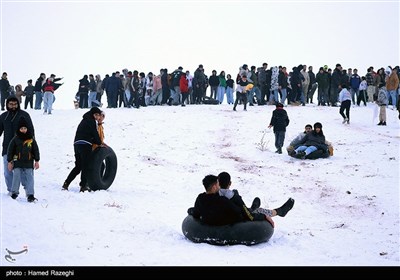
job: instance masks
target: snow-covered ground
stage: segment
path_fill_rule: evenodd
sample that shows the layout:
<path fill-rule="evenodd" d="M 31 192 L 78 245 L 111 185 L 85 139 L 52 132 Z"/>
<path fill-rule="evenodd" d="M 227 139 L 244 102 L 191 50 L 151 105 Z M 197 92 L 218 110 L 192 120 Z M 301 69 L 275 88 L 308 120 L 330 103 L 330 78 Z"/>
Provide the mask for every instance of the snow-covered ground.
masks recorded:
<path fill-rule="evenodd" d="M 76 128 L 86 110 L 78 109 L 54 110 L 53 115 L 43 115 L 42 111 L 28 110 L 32 117 L 41 154 L 41 168 L 35 172 L 35 195 L 39 200 L 35 203 L 27 203 L 22 187 L 21 194 L 16 201 L 7 196 L 4 179 L 1 175 L 1 266 L 257 266 L 399 266 L 399 130 L 398 111 L 387 110 L 388 126 L 377 126 L 378 120 L 374 119 L 374 103 L 365 107 L 352 107 L 350 125 L 343 125 L 337 108 L 313 106 L 286 107 L 290 120 L 286 135 L 285 146 L 309 123 L 321 122 L 326 138 L 334 145 L 334 156 L 327 159 L 311 160 L 299 160 L 290 157 L 285 153 L 275 154 L 273 131 L 267 128 L 274 106 L 254 106 L 243 112 L 241 105 L 235 113 L 230 105 L 215 105 L 161 106 L 136 109 L 105 109 L 105 142 L 113 148 L 118 158 L 118 169 L 115 181 L 107 191 L 80 193 L 77 179 L 72 183 L 68 192 L 61 190 L 61 186 L 74 164 L 73 141 Z M 216 246 L 192 243 L 184 237 L 181 226 L 188 207 L 192 207 L 198 194 L 204 191 L 201 181 L 206 174 L 216 174 L 227 170 L 232 176 L 233 187 L 238 189 L 248 206 L 255 196 L 260 196 L 264 208 L 279 208 L 290 196 L 296 200 L 295 205 L 285 218 L 275 217 L 275 231 L 269 242 L 251 246 Z M 13 256 L 13 263 L 6 260 L 7 249 L 14 252 L 29 249 L 25 253 Z"/>

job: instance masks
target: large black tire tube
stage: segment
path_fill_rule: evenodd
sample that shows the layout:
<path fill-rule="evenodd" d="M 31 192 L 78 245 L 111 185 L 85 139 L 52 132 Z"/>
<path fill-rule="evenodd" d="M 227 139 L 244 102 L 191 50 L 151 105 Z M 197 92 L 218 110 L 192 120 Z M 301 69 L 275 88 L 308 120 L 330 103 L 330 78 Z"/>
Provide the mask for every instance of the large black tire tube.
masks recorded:
<path fill-rule="evenodd" d="M 231 225 L 217 226 L 206 225 L 199 220 L 190 215 L 189 215 L 183 220 L 182 227 L 182 231 L 185 237 L 196 243 L 206 243 L 214 245 L 233 245 L 237 244 L 248 245 L 253 245 L 269 241 L 274 232 L 274 229 L 268 221 L 251 221 L 236 223 Z"/>
<path fill-rule="evenodd" d="M 91 164 L 89 168 L 87 181 L 91 190 L 95 191 L 98 190 L 106 190 L 110 187 L 114 180 L 117 172 L 117 158 L 115 153 L 111 147 L 99 147 L 93 151 L 91 155 Z"/>

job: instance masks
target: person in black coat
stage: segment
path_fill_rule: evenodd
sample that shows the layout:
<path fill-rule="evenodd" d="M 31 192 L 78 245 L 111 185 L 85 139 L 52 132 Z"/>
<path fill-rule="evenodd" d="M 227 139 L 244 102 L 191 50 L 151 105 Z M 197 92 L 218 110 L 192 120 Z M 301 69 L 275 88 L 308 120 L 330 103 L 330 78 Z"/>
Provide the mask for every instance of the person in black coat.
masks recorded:
<path fill-rule="evenodd" d="M 283 107 L 284 107 L 282 103 L 277 103 L 276 105 L 276 109 L 273 111 L 270 123 L 271 124 L 267 127 L 269 128 L 273 127 L 273 129 L 275 136 L 275 146 L 277 149 L 275 153 L 283 154 L 282 153 L 282 149 L 284 142 L 285 138 L 286 128 L 289 124 L 290 121 L 287 113 L 284 109 Z"/>
<path fill-rule="evenodd" d="M 9 96 L 9 92 L 10 84 L 7 78 L 7 74 L 8 73 L 4 72 L 0 80 L 0 88 L 1 110 L 4 111 L 5 109 L 5 102 L 8 96 Z"/>
<path fill-rule="evenodd" d="M 90 163 L 90 157 L 92 150 L 92 145 L 94 144 L 101 145 L 102 143 L 97 128 L 97 124 L 96 122 L 100 119 L 102 111 L 97 107 L 93 107 L 83 115 L 83 118 L 78 126 L 75 136 L 74 141 L 75 165 L 69 174 L 62 187 L 64 190 L 68 190 L 69 185 L 75 178 L 81 172 L 80 191 L 82 192 L 90 190 L 87 186 L 87 174 Z"/>
<path fill-rule="evenodd" d="M 11 192 L 12 188 L 13 172 L 8 170 L 7 153 L 8 147 L 11 140 L 15 135 L 19 128 L 18 126 L 21 118 L 23 117 L 27 123 L 27 127 L 34 137 L 34 127 L 31 119 L 29 114 L 25 111 L 20 108 L 20 104 L 16 96 L 12 95 L 6 99 L 6 105 L 7 111 L 0 115 L 0 137 L 4 132 L 2 148 L 3 146 L 2 152 L 4 168 L 4 175 L 8 191 Z"/>

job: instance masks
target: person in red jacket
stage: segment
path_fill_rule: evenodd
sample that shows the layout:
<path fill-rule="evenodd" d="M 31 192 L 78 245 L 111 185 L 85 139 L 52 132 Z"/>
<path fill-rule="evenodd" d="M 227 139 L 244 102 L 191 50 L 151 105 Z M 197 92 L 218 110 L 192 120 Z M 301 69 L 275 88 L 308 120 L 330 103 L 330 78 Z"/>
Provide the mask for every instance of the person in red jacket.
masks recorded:
<path fill-rule="evenodd" d="M 185 107 L 185 101 L 187 98 L 189 94 L 189 87 L 187 77 L 186 75 L 181 75 L 179 83 L 179 85 L 182 97 L 181 100 L 181 106 L 184 107 Z"/>

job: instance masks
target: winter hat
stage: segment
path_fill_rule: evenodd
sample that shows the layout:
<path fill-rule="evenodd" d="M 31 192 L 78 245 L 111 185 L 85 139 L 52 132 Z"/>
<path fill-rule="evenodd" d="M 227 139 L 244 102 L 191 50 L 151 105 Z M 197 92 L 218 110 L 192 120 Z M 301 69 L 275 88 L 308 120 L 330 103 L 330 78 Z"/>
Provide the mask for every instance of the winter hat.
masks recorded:
<path fill-rule="evenodd" d="M 97 107 L 92 107 L 89 112 L 92 114 L 92 115 L 98 113 L 96 114 L 100 114 L 103 112 Z"/>
<path fill-rule="evenodd" d="M 276 108 L 282 108 L 285 106 L 281 103 L 279 101 L 276 105 Z"/>
<path fill-rule="evenodd" d="M 387 75 L 390 75 L 392 71 L 393 70 L 389 67 L 386 67 L 385 72 Z"/>
<path fill-rule="evenodd" d="M 320 122 L 316 122 L 314 125 L 314 129 L 318 128 L 322 129 L 322 124 Z"/>
<path fill-rule="evenodd" d="M 27 122 L 24 117 L 21 117 L 18 124 L 18 129 L 20 129 L 22 127 L 28 128 L 28 126 Z"/>

